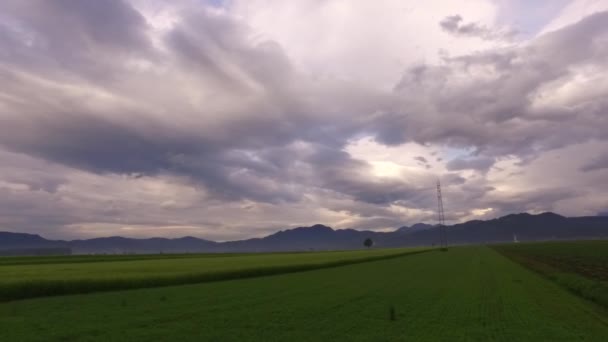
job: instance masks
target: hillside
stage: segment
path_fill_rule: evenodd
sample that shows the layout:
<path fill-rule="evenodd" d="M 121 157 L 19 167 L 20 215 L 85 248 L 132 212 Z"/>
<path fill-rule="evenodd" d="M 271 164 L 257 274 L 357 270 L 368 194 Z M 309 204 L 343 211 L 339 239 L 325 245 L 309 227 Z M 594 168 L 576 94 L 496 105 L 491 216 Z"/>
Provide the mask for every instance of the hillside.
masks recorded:
<path fill-rule="evenodd" d="M 376 247 L 430 246 L 437 242 L 439 233 L 436 227 L 426 224 L 416 224 L 411 227 L 402 227 L 393 232 L 360 231 L 352 229 L 335 230 L 327 226 L 318 224 L 310 227 L 301 227 L 283 230 L 265 237 L 237 241 L 217 242 L 191 237 L 171 239 L 163 238 L 137 239 L 121 237 L 112 237 L 67 241 L 45 239 L 38 235 L 4 232 L 0 232 L 0 250 L 44 248 L 70 248 L 74 254 L 99 253 L 179 253 L 202 252 L 259 252 L 282 251 L 337 250 L 363 248 L 362 241 L 368 237 L 373 239 Z M 565 217 L 552 213 L 544 213 L 536 215 L 520 213 L 485 221 L 478 220 L 447 226 L 449 244 L 474 244 L 512 241 L 515 234 L 519 241 L 608 238 L 608 217 Z"/>

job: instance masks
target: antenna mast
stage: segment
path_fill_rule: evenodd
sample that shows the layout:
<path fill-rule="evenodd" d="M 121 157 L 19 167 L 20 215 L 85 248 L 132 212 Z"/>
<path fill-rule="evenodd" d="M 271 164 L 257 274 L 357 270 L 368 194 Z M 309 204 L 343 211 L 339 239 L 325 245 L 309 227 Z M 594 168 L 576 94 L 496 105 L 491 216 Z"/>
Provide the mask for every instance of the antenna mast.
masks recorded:
<path fill-rule="evenodd" d="M 437 183 L 437 189 L 438 211 L 438 224 L 440 236 L 440 247 L 442 251 L 447 251 L 447 236 L 445 224 L 445 219 L 441 188 L 440 181 L 438 178 Z"/>

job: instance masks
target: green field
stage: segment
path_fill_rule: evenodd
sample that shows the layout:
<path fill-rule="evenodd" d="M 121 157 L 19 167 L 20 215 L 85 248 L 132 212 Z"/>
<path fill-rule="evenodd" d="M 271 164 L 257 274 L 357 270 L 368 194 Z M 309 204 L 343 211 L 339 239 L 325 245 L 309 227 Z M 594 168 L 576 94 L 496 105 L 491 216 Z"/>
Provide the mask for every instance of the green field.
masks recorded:
<path fill-rule="evenodd" d="M 0 259 L 0 301 L 52 295 L 94 292 L 98 291 L 171 285 L 250 277 L 337 266 L 371 260 L 393 257 L 428 250 L 424 248 L 409 248 L 407 249 L 375 249 L 371 250 L 306 253 L 228 254 L 176 255 L 106 256 L 45 257 L 13 258 Z"/>
<path fill-rule="evenodd" d="M 498 251 L 521 264 L 538 272 L 576 294 L 603 306 L 608 308 L 608 241 L 600 240 L 596 241 L 578 241 L 534 243 L 499 245 L 493 247 Z"/>
<path fill-rule="evenodd" d="M 569 292 L 557 284 L 486 247 L 462 247 L 443 252 L 434 251 L 331 268 L 263 277 L 197 284 L 22 300 L 0 303 L 0 341 L 344 341 L 605 341 L 608 336 L 608 314 L 604 309 Z"/>

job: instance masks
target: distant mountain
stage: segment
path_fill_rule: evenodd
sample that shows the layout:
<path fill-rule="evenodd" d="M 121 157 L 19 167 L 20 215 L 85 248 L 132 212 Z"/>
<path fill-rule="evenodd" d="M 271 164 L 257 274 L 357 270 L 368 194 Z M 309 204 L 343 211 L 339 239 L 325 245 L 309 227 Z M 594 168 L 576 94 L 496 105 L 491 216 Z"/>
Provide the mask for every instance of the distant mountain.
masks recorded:
<path fill-rule="evenodd" d="M 368 237 L 377 238 L 379 233 L 368 231 L 360 231 L 352 229 L 334 230 L 327 226 L 319 224 L 309 227 L 300 227 L 292 229 L 280 231 L 271 235 L 261 238 L 228 242 L 222 243 L 218 248 L 223 251 L 262 251 L 325 250 L 333 250 L 354 249 L 363 248 L 363 240 Z"/>
<path fill-rule="evenodd" d="M 201 252 L 213 249 L 219 243 L 193 237 L 185 237 L 174 239 L 160 238 L 138 239 L 128 238 L 116 236 L 83 240 L 61 241 L 63 240 L 48 240 L 43 238 L 38 235 L 6 232 L 0 232 L 0 251 L 5 250 L 10 250 L 15 251 L 18 255 L 19 250 L 40 249 L 69 248 L 73 254 L 105 253 L 109 254 L 126 253 L 178 253 Z"/>
<path fill-rule="evenodd" d="M 455 243 L 480 243 L 500 241 L 512 241 L 515 234 L 519 241 L 529 241 L 563 239 L 575 239 L 608 237 L 608 218 L 594 217 L 577 217 L 567 218 L 554 213 L 548 212 L 536 215 L 524 213 L 508 215 L 500 218 L 486 221 L 471 221 L 449 227 L 449 235 Z"/>
<path fill-rule="evenodd" d="M 54 241 L 45 239 L 38 235 L 22 233 L 0 232 L 0 250 L 17 249 L 24 249 L 47 248 L 63 247 L 67 246 L 67 241 Z"/>
<path fill-rule="evenodd" d="M 0 232 L 0 251 L 21 249 L 68 248 L 75 254 L 100 253 L 178 253 L 201 252 L 259 252 L 282 251 L 335 250 L 364 248 L 363 241 L 367 238 L 372 238 L 376 247 L 429 246 L 437 243 L 439 236 L 438 227 L 427 224 L 419 223 L 409 227 L 402 227 L 393 232 L 383 232 L 361 231 L 350 229 L 336 230 L 320 224 L 312 226 L 283 230 L 265 237 L 237 241 L 217 242 L 191 237 L 172 239 L 161 238 L 139 239 L 112 237 L 67 241 L 45 239 L 38 235 L 18 233 Z M 608 217 L 597 216 L 568 218 L 552 213 L 544 213 L 536 215 L 523 213 L 510 215 L 486 221 L 476 220 L 446 227 L 449 244 L 472 244 L 506 242 L 512 241 L 515 234 L 519 241 L 608 238 Z"/>
<path fill-rule="evenodd" d="M 397 229 L 396 232 L 407 233 L 415 232 L 429 229 L 434 227 L 433 225 L 422 223 L 416 223 L 410 227 L 406 226 L 403 226 Z"/>
<path fill-rule="evenodd" d="M 74 253 L 121 253 L 125 252 L 140 253 L 189 253 L 205 251 L 213 249 L 218 243 L 212 241 L 191 237 L 185 237 L 173 239 L 161 238 L 137 239 L 127 238 L 116 236 L 115 237 L 97 238 L 85 240 L 75 240 L 68 242 Z"/>

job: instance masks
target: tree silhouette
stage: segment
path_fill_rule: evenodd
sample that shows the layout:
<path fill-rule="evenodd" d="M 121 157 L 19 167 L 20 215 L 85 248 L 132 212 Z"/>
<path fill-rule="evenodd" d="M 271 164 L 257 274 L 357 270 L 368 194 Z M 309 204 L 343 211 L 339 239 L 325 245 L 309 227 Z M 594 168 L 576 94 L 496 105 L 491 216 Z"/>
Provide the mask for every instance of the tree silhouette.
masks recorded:
<path fill-rule="evenodd" d="M 366 238 L 363 243 L 365 247 L 371 248 L 369 247 L 373 246 L 373 240 L 370 238 Z"/>

